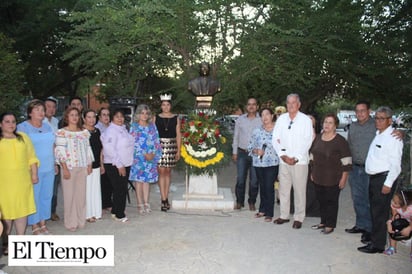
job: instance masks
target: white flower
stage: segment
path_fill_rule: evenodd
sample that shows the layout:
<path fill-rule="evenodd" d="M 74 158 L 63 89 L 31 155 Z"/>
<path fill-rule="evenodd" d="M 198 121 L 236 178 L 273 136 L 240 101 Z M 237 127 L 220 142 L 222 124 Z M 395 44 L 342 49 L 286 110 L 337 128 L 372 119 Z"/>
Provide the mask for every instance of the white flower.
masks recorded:
<path fill-rule="evenodd" d="M 206 143 L 205 142 L 199 145 L 200 147 L 200 148 L 204 150 L 208 148 Z"/>

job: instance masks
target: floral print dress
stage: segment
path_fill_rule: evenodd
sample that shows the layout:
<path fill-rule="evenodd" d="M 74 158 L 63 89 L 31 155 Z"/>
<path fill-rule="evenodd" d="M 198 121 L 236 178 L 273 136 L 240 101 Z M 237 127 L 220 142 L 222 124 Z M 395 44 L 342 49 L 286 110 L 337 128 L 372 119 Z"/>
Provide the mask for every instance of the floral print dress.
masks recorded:
<path fill-rule="evenodd" d="M 129 180 L 133 181 L 149 183 L 154 183 L 158 181 L 158 171 L 157 169 L 158 163 L 162 154 L 162 150 L 159 139 L 159 135 L 156 127 L 152 122 L 147 126 L 142 126 L 137 123 L 133 123 L 130 129 L 130 133 L 134 138 L 135 141 L 134 144 L 133 163 L 131 167 L 130 173 Z M 155 157 L 150 161 L 145 159 L 144 155 L 149 153 L 154 153 Z"/>

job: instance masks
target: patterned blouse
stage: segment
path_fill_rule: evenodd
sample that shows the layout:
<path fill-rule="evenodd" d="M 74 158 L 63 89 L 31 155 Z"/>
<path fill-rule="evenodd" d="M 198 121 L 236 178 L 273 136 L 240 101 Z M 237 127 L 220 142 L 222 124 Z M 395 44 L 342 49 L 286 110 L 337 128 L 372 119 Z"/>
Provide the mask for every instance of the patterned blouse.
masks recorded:
<path fill-rule="evenodd" d="M 56 161 L 59 163 L 66 163 L 68 169 L 72 169 L 74 167 L 86 167 L 91 164 L 94 160 L 93 152 L 92 152 L 89 141 L 90 135 L 89 131 L 85 129 L 81 131 L 77 131 L 75 132 L 67 130 L 63 128 L 56 131 L 56 144 L 55 151 Z"/>
<path fill-rule="evenodd" d="M 279 165 L 279 159 L 277 154 L 272 144 L 272 130 L 267 131 L 262 127 L 264 126 L 260 126 L 255 128 L 250 139 L 248 147 L 249 155 L 253 157 L 253 167 L 266 167 L 275 166 Z M 253 149 L 262 149 L 266 144 L 265 151 L 261 159 L 259 156 L 252 153 Z"/>

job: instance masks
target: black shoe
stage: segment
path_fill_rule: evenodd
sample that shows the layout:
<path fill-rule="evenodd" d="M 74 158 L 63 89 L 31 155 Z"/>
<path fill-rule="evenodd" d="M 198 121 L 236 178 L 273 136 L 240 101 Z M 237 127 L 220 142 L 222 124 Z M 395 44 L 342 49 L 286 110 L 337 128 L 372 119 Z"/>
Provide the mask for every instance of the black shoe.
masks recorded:
<path fill-rule="evenodd" d="M 235 210 L 241 210 L 242 207 L 244 207 L 244 205 L 240 203 L 236 203 L 234 207 Z"/>
<path fill-rule="evenodd" d="M 166 202 L 166 200 L 162 200 L 161 205 L 161 211 L 166 212 L 167 212 L 168 208 Z"/>
<path fill-rule="evenodd" d="M 369 244 L 371 241 L 371 233 L 366 231 L 362 234 L 361 238 L 361 242 L 365 244 Z"/>
<path fill-rule="evenodd" d="M 366 231 L 356 226 L 355 226 L 349 229 L 345 229 L 345 232 L 353 234 L 358 233 L 363 233 Z"/>
<path fill-rule="evenodd" d="M 249 203 L 249 210 L 252 211 L 256 211 L 256 209 L 255 204 L 251 203 Z"/>
<path fill-rule="evenodd" d="M 167 206 L 167 210 L 170 210 L 171 207 L 169 203 L 168 198 L 166 198 L 165 203 L 166 208 Z"/>
<path fill-rule="evenodd" d="M 372 254 L 377 253 L 381 253 L 385 250 L 382 249 L 374 248 L 372 244 L 368 244 L 368 245 L 361 247 L 358 248 L 358 251 L 365 253 Z"/>

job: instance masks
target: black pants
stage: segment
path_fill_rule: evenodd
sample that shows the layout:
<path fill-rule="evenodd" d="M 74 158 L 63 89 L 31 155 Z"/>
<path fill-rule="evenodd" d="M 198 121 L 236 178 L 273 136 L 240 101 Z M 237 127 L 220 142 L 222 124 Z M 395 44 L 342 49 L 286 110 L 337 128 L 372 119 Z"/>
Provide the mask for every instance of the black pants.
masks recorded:
<path fill-rule="evenodd" d="M 108 177 L 107 172 L 105 172 L 105 173 L 101 175 L 101 189 L 102 207 L 103 209 L 107 208 L 111 208 L 113 205 L 112 196 L 113 192 L 113 188 Z"/>
<path fill-rule="evenodd" d="M 128 188 L 128 180 L 130 171 L 130 167 L 126 167 L 126 176 L 120 176 L 117 167 L 110 164 L 104 164 L 105 170 L 107 174 L 108 178 L 113 189 L 113 204 L 111 213 L 115 215 L 118 219 L 125 217 L 126 200 Z"/>
<path fill-rule="evenodd" d="M 260 192 L 260 199 L 261 199 L 259 208 L 259 212 L 264 213 L 266 217 L 274 217 L 274 201 L 275 197 L 274 190 L 274 183 L 278 175 L 279 166 L 270 166 L 268 167 L 255 167 L 256 172 L 259 184 Z"/>
<path fill-rule="evenodd" d="M 373 247 L 379 249 L 384 250 L 386 243 L 387 232 L 387 228 L 386 221 L 388 220 L 390 211 L 390 205 L 393 194 L 396 187 L 396 181 L 393 183 L 390 194 L 382 194 L 382 189 L 385 179 L 386 181 L 387 174 L 380 175 L 374 175 L 370 176 L 369 193 L 369 198 L 372 221 L 372 226 L 371 239 Z"/>
<path fill-rule="evenodd" d="M 320 208 L 320 216 L 321 218 L 320 223 L 326 225 L 324 226 L 334 228 L 336 227 L 338 211 L 340 190 L 338 185 L 334 186 L 322 186 L 315 184 L 316 196 L 319 202 Z"/>

